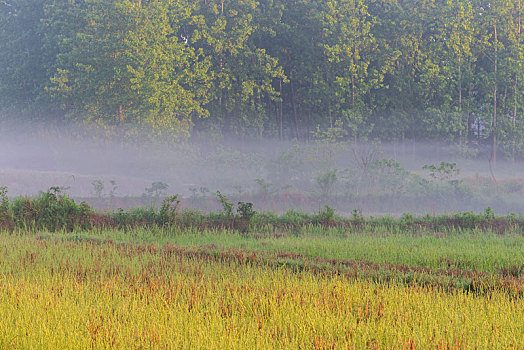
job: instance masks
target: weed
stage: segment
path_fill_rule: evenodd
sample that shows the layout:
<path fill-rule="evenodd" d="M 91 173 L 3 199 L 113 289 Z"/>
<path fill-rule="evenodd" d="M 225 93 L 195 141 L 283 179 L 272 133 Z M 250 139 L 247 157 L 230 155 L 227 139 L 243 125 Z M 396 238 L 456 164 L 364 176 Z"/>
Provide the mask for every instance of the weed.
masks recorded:
<path fill-rule="evenodd" d="M 495 215 L 491 208 L 492 207 L 487 207 L 484 212 L 484 217 L 487 219 L 494 219 L 495 217 Z"/>
<path fill-rule="evenodd" d="M 364 222 L 365 220 L 360 209 L 354 209 L 352 213 L 352 217 L 351 219 L 352 221 L 357 223 Z"/>
<path fill-rule="evenodd" d="M 181 202 L 178 198 L 178 194 L 166 197 L 163 202 L 160 209 L 159 215 L 160 221 L 162 225 L 171 224 L 175 222 L 178 208 Z"/>
<path fill-rule="evenodd" d="M 324 209 L 319 211 L 318 214 L 314 216 L 313 222 L 316 223 L 323 224 L 327 224 L 331 221 L 335 219 L 335 210 L 327 205 L 325 205 Z"/>
<path fill-rule="evenodd" d="M 8 190 L 9 189 L 5 186 L 0 186 L 0 210 L 2 210 L 2 212 L 7 212 L 9 205 L 9 200 L 7 196 Z"/>
<path fill-rule="evenodd" d="M 228 200 L 228 198 L 217 190 L 216 195 L 217 193 L 217 198 L 220 203 L 222 206 L 222 215 L 226 217 L 227 218 L 232 218 L 234 217 L 233 212 L 233 203 Z"/>

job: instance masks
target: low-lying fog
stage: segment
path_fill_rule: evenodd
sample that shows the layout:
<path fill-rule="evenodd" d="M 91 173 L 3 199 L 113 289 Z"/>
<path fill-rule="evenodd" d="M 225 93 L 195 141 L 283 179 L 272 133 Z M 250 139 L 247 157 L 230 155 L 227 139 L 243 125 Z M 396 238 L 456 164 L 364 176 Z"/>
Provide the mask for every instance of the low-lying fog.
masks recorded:
<path fill-rule="evenodd" d="M 117 205 L 124 207 L 139 205 L 144 202 L 133 202 L 129 197 L 148 198 L 178 193 L 185 199 L 184 205 L 210 210 L 219 208 L 212 203 L 217 189 L 234 200 L 253 201 L 256 209 L 281 211 L 291 209 L 317 211 L 326 204 L 335 207 L 338 213 L 347 214 L 358 208 L 364 215 L 399 214 L 405 211 L 427 213 L 483 210 L 489 206 L 499 214 L 524 211 L 524 164 L 501 160 L 491 165 L 487 156 L 475 155 L 473 151 L 456 146 L 427 144 L 362 144 L 355 146 L 352 142 L 332 144 L 312 141 L 308 144 L 294 141 L 280 142 L 273 140 L 240 141 L 229 137 L 218 142 L 196 137 L 184 145 L 154 144 L 150 142 L 129 143 L 115 142 L 88 137 L 77 138 L 66 130 L 46 134 L 9 130 L 0 136 L 0 186 L 8 186 L 10 196 L 33 195 L 52 186 L 60 186 L 71 196 L 82 200 L 99 199 L 92 204 L 104 208 L 103 198 L 128 198 L 127 202 L 123 199 Z"/>

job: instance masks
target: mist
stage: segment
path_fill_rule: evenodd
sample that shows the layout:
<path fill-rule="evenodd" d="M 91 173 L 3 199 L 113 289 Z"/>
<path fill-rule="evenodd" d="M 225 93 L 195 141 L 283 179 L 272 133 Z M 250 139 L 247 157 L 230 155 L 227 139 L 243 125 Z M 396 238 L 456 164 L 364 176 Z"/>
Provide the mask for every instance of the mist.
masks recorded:
<path fill-rule="evenodd" d="M 130 142 L 109 139 L 66 127 L 51 132 L 32 129 L 26 126 L 4 130 L 0 142 L 0 186 L 7 186 L 11 198 L 21 195 L 31 196 L 55 186 L 72 197 L 104 210 L 154 205 L 164 196 L 178 194 L 183 198 L 183 207 L 210 211 L 220 210 L 216 195 L 217 189 L 233 201 L 248 201 L 253 203 L 256 210 L 283 212 L 291 209 L 316 212 L 328 205 L 342 215 L 351 215 L 356 210 L 365 216 L 400 215 L 405 212 L 424 214 L 452 213 L 458 211 L 482 211 L 489 207 L 497 213 L 521 212 L 524 207 L 524 163 L 499 160 L 495 165 L 489 160 L 489 152 L 475 154 L 473 159 L 469 159 L 459 152 L 458 146 L 426 143 L 386 143 L 320 142 L 276 141 L 272 139 L 247 140 L 229 136 L 217 141 L 201 134 L 193 137 L 186 143 L 157 143 L 145 140 Z"/>

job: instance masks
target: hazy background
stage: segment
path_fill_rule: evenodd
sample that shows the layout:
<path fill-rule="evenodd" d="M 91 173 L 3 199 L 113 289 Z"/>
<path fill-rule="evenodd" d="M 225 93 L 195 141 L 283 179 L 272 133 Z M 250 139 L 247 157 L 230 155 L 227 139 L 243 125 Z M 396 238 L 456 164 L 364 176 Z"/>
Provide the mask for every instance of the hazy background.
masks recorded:
<path fill-rule="evenodd" d="M 523 176 L 524 146 L 524 57 L 522 53 L 521 2 L 449 1 L 388 0 L 344 1 L 328 7 L 326 1 L 295 0 L 164 1 L 138 2 L 122 0 L 59 1 L 51 0 L 0 0 L 0 185 L 8 185 L 10 196 L 33 195 L 54 185 L 102 210 L 149 205 L 157 206 L 163 196 L 178 193 L 184 197 L 183 206 L 217 211 L 216 189 L 235 201 L 251 201 L 257 210 L 320 210 L 327 204 L 345 215 L 359 209 L 365 215 L 454 212 L 460 210 L 480 212 L 490 207 L 498 213 L 519 212 L 524 208 Z"/>
<path fill-rule="evenodd" d="M 356 208 L 365 215 L 399 214 L 403 212 L 432 213 L 462 211 L 481 211 L 489 206 L 498 213 L 521 212 L 524 207 L 524 163 L 499 160 L 496 164 L 490 164 L 488 151 L 483 159 L 482 153 L 475 159 L 467 159 L 457 153 L 457 146 L 405 142 L 393 144 L 312 141 L 308 143 L 293 141 L 282 142 L 264 139 L 243 141 L 231 136 L 218 141 L 197 135 L 185 144 L 113 141 L 84 132 L 79 136 L 78 129 L 70 130 L 66 127 L 49 131 L 35 130 L 27 126 L 5 129 L 0 134 L 0 186 L 7 186 L 11 197 L 22 195 L 34 195 L 53 186 L 60 186 L 67 194 L 102 209 L 112 209 L 157 204 L 154 198 L 177 193 L 184 198 L 183 206 L 209 210 L 218 210 L 215 192 L 219 190 L 233 200 L 253 201 L 256 210 L 274 210 L 279 212 L 290 209 L 317 211 L 327 204 L 336 208 L 339 213 L 348 215 Z M 457 163 L 450 174 L 437 173 L 432 178 L 430 170 L 422 167 L 433 164 L 439 166 L 442 162 Z M 167 185 L 167 188 L 152 188 L 154 182 Z M 95 187 L 97 182 L 103 185 L 103 189 Z"/>

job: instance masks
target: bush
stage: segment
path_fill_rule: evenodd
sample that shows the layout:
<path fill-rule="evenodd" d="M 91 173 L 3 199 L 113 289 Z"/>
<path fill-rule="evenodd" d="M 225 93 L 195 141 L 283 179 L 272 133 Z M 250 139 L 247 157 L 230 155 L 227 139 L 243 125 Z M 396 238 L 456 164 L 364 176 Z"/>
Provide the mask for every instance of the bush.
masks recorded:
<path fill-rule="evenodd" d="M 20 197 L 14 200 L 12 204 L 12 209 L 15 225 L 19 227 L 30 227 L 36 229 L 43 229 L 51 231 L 63 230 L 72 231 L 75 227 L 86 228 L 90 227 L 89 218 L 92 211 L 90 207 L 85 203 L 78 204 L 72 199 L 65 195 L 59 187 L 52 187 L 47 191 L 42 193 L 34 199 L 29 197 Z"/>
<path fill-rule="evenodd" d="M 320 224 L 326 224 L 335 219 L 335 210 L 327 205 L 325 205 L 324 209 L 319 211 L 317 215 L 313 218 L 313 223 Z"/>
<path fill-rule="evenodd" d="M 253 210 L 253 203 L 238 202 L 237 211 L 238 215 L 243 219 L 247 220 L 251 220 L 257 212 Z"/>

